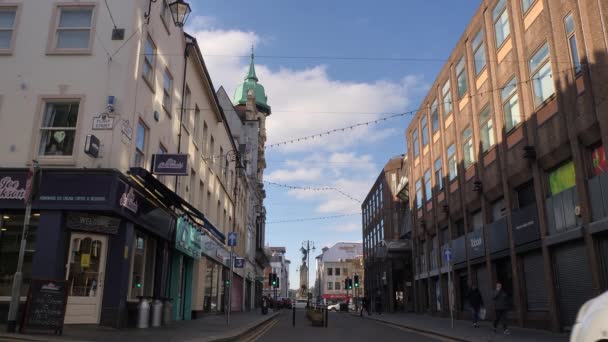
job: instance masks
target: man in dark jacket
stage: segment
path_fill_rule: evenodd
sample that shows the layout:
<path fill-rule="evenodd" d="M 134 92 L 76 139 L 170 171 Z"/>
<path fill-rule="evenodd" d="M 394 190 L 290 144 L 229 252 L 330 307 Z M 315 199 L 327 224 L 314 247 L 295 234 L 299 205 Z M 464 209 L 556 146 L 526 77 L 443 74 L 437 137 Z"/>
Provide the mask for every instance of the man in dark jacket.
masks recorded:
<path fill-rule="evenodd" d="M 473 325 L 476 329 L 478 327 L 479 315 L 481 307 L 483 304 L 483 300 L 481 294 L 479 290 L 475 284 L 473 284 L 468 293 L 468 297 L 472 310 Z"/>
<path fill-rule="evenodd" d="M 495 333 L 499 325 L 502 321 L 504 335 L 505 334 L 511 334 L 507 327 L 505 316 L 507 312 L 510 308 L 510 302 L 509 297 L 505 290 L 502 288 L 502 284 L 499 282 L 497 282 L 495 291 L 493 297 L 496 315 L 496 318 L 493 323 L 494 331 Z"/>
<path fill-rule="evenodd" d="M 360 315 L 362 318 L 363 314 L 364 309 L 367 313 L 369 317 L 372 314 L 370 314 L 368 301 L 366 297 L 365 296 L 362 300 L 362 305 L 360 311 Z"/>

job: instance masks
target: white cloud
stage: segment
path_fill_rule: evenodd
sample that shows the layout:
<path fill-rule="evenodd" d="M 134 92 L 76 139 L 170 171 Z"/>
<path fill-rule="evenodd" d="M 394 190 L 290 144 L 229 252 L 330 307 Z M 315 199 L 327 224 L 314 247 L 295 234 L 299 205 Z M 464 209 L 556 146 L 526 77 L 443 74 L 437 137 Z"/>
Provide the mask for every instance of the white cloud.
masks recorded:
<path fill-rule="evenodd" d="M 277 170 L 272 172 L 266 177 L 268 181 L 277 182 L 283 182 L 306 181 L 315 181 L 320 179 L 322 175 L 322 170 L 318 168 L 312 168 L 307 169 L 285 170 Z"/>
<path fill-rule="evenodd" d="M 361 230 L 361 224 L 352 222 L 352 223 L 337 225 L 330 227 L 329 229 L 335 232 L 345 233 L 350 232 L 356 232 Z"/>

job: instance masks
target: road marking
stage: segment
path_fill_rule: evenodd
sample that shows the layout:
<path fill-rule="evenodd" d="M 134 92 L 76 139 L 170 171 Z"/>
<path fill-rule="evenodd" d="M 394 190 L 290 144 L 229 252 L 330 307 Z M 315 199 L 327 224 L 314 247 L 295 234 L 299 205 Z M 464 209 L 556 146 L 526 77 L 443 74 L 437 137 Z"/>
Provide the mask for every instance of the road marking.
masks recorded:
<path fill-rule="evenodd" d="M 415 334 L 423 336 L 434 339 L 438 341 L 451 342 L 457 341 L 461 341 L 462 340 L 448 338 L 446 337 L 439 336 L 429 333 L 422 332 L 417 330 L 406 328 L 405 327 L 389 323 L 382 322 L 380 321 L 376 321 L 379 323 L 383 325 L 404 331 Z"/>
<path fill-rule="evenodd" d="M 264 335 L 277 324 L 279 320 L 275 318 L 269 322 L 265 324 L 261 327 L 257 329 L 250 335 L 245 337 L 241 340 L 238 341 L 245 342 L 254 342 L 261 338 Z"/>

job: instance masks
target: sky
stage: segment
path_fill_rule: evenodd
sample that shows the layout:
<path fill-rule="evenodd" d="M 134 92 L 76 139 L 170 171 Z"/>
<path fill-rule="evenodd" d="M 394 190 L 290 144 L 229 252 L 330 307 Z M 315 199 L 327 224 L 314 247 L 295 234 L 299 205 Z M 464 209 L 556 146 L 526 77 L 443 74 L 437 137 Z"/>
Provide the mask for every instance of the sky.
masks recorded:
<path fill-rule="evenodd" d="M 265 87 L 272 113 L 267 120 L 267 145 L 315 134 L 417 109 L 444 63 L 436 59 L 447 59 L 479 5 L 481 0 L 381 0 L 377 1 L 315 0 L 302 1 L 286 0 L 189 0 L 193 11 L 185 30 L 197 38 L 216 89 L 223 86 L 231 96 L 246 74 L 252 45 L 256 55 L 256 71 L 261 84 Z M 311 255 L 310 285 L 314 284 L 315 270 L 314 258 L 324 246 L 330 247 L 338 242 L 362 242 L 361 203 L 385 164 L 393 156 L 404 154 L 406 149 L 404 132 L 411 119 L 410 115 L 401 117 L 355 128 L 266 150 L 267 168 L 264 175 L 264 181 L 291 186 L 340 189 L 344 194 L 333 190 L 310 190 L 290 189 L 267 183 L 265 205 L 267 210 L 266 243 L 271 246 L 284 246 L 291 261 L 290 288 L 299 288 L 299 268 L 303 259 L 300 249 L 306 240 L 317 248 Z M 314 220 L 287 221 L 340 215 L 347 216 Z"/>

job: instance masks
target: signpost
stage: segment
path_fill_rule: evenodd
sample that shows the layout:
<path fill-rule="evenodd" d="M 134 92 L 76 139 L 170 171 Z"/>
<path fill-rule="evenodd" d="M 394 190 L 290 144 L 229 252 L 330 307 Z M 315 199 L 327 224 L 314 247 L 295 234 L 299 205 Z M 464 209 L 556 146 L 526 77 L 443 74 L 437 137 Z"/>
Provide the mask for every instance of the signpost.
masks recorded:
<path fill-rule="evenodd" d="M 227 313 L 227 325 L 230 326 L 231 301 L 232 299 L 232 291 L 233 271 L 235 262 L 234 261 L 234 248 L 237 243 L 237 232 L 229 232 L 228 237 L 228 245 L 230 248 L 230 273 L 229 277 L 228 300 L 228 307 L 226 311 Z"/>
<path fill-rule="evenodd" d="M 448 263 L 448 292 L 449 290 L 448 298 L 450 311 L 451 325 L 452 329 L 454 327 L 453 306 L 453 300 L 454 302 L 453 293 L 453 284 L 451 279 L 451 275 L 452 269 L 451 271 L 452 252 L 450 248 L 449 247 L 444 250 L 444 255 L 445 259 Z"/>

